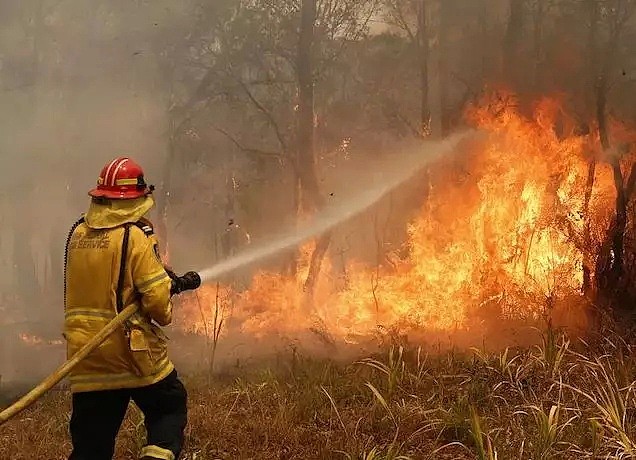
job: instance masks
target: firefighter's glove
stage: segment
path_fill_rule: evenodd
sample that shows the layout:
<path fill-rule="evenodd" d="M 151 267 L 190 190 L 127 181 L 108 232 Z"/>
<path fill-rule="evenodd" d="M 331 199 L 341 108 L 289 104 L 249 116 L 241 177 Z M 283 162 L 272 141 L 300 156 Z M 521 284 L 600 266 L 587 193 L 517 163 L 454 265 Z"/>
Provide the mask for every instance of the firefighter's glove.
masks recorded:
<path fill-rule="evenodd" d="M 193 271 L 187 273 L 180 277 L 174 276 L 170 276 L 172 279 L 171 295 L 179 294 L 185 291 L 198 289 L 201 285 L 201 279 L 199 274 Z"/>
<path fill-rule="evenodd" d="M 164 268 L 167 273 L 173 282 L 179 278 L 173 270 L 167 266 L 164 266 Z"/>

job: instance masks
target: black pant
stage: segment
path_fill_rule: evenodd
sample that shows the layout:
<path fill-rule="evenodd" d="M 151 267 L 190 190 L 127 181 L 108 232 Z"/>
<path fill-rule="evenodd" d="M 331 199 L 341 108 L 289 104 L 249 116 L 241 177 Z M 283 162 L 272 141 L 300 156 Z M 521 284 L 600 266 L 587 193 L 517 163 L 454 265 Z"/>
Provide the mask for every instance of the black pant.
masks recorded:
<path fill-rule="evenodd" d="M 187 392 L 178 378 L 177 372 L 175 371 L 161 381 L 149 386 L 140 388 L 90 392 L 73 394 L 73 409 L 70 425 L 73 451 L 68 460 L 111 460 L 114 454 L 115 440 L 125 415 L 130 399 L 134 402 L 144 414 L 147 433 L 147 445 L 171 451 L 178 459 L 183 445 L 184 431 L 187 421 Z"/>

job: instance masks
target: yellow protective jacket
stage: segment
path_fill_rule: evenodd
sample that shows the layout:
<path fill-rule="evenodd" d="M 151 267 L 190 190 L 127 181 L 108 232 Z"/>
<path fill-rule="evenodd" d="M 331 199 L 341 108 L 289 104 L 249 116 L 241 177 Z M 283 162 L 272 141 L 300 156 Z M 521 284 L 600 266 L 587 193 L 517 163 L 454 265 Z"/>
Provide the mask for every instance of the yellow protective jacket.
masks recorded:
<path fill-rule="evenodd" d="M 117 331 L 75 368 L 70 375 L 71 392 L 81 392 L 140 387 L 158 382 L 171 373 L 174 367 L 167 354 L 167 339 L 158 326 L 168 325 L 172 318 L 172 305 L 170 301 L 171 281 L 159 257 L 156 238 L 149 221 L 143 220 L 139 223 L 131 223 L 132 218 L 119 219 L 108 209 L 101 209 L 96 215 L 102 219 L 95 219 L 95 209 L 91 209 L 84 222 L 80 223 L 70 235 L 67 254 L 65 318 L 64 335 L 67 342 L 67 355 L 69 359 L 117 314 L 117 293 L 122 257 L 122 248 L 126 226 L 129 232 L 125 268 L 123 273 L 121 296 L 124 309 L 135 302 L 141 309 L 122 329 Z"/>

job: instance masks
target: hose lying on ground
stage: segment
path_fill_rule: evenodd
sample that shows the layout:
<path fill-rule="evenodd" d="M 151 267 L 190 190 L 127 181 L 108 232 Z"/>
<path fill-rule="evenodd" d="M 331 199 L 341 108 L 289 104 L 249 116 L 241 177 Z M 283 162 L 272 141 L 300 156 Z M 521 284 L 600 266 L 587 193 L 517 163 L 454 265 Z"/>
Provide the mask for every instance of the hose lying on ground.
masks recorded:
<path fill-rule="evenodd" d="M 67 361 L 32 390 L 16 402 L 1 412 L 0 413 L 0 426 L 19 413 L 29 407 L 68 375 L 72 370 L 76 366 L 94 350 L 98 347 L 126 321 L 138 311 L 138 305 L 134 304 L 126 308 L 117 316 L 112 320 L 69 360 Z"/>

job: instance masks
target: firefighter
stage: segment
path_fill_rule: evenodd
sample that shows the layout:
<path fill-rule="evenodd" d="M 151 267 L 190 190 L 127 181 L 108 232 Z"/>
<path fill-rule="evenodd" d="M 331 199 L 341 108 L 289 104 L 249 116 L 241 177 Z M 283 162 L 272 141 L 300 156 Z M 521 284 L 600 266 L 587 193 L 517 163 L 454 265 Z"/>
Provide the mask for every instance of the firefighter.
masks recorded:
<path fill-rule="evenodd" d="M 177 460 L 181 452 L 187 418 L 187 393 L 168 355 L 166 337 L 160 327 L 170 325 L 172 317 L 171 296 L 200 286 L 200 277 L 194 271 L 179 277 L 162 264 L 153 225 L 143 216 L 155 205 L 152 196 L 153 187 L 146 184 L 142 168 L 130 158 L 121 157 L 112 161 L 103 168 L 95 189 L 90 191 L 91 201 L 87 213 L 73 226 L 67 241 L 65 260 L 65 316 L 64 335 L 69 359 L 123 309 L 133 304 L 140 306 L 138 312 L 74 369 L 70 376 L 72 403 L 70 430 L 73 448 L 69 460 L 111 460 L 114 454 L 115 440 L 131 399 L 143 413 L 148 440 L 141 452 L 141 459 Z"/>

